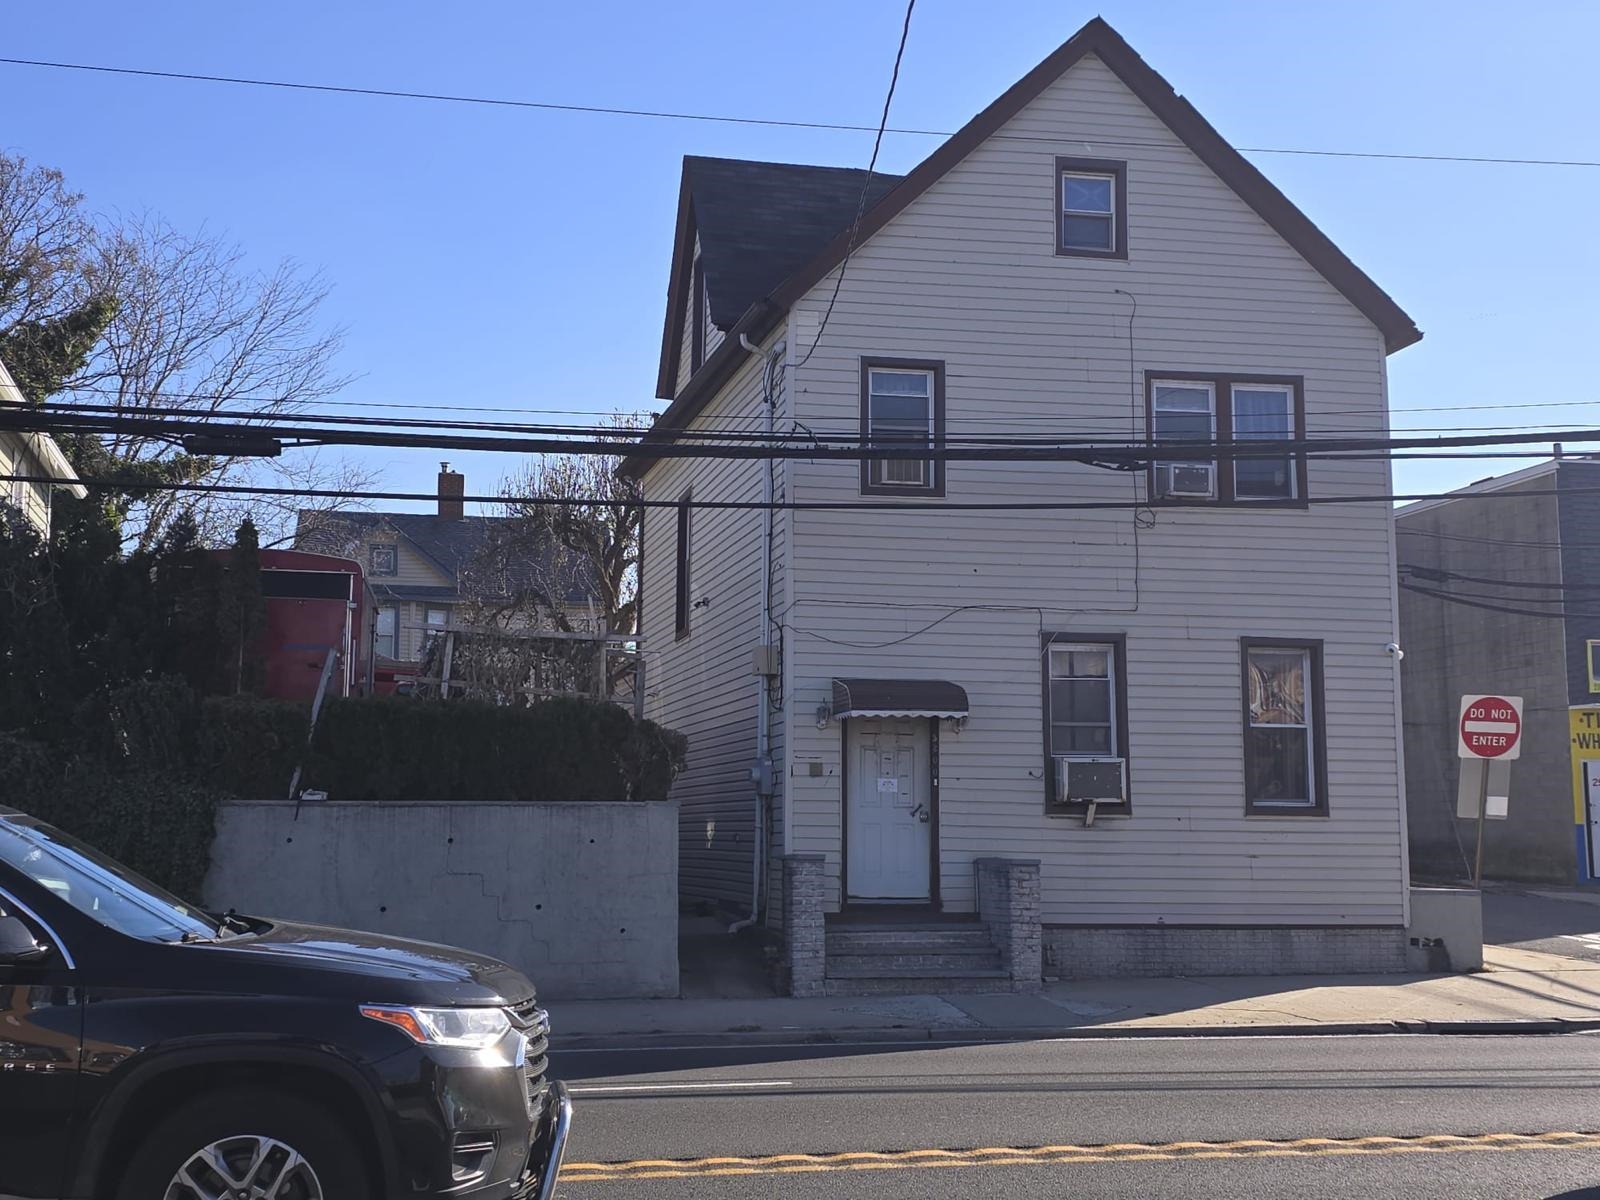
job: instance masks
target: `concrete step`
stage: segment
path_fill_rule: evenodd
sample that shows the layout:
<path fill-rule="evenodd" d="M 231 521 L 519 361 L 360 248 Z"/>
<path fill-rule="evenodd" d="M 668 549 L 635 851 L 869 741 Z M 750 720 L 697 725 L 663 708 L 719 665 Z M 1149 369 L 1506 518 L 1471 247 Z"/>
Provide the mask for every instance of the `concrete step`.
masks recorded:
<path fill-rule="evenodd" d="M 846 974 L 879 975 L 888 970 L 907 970 L 929 975 L 942 975 L 970 970 L 998 970 L 1000 966 L 999 954 L 991 947 L 961 951 L 853 954 L 849 953 L 829 954 L 826 960 L 826 975 L 841 977 Z"/>
<path fill-rule="evenodd" d="M 992 942 L 986 930 L 981 927 L 955 930 L 847 930 L 829 931 L 825 937 L 828 952 L 852 954 L 961 951 L 992 949 Z"/>
<path fill-rule="evenodd" d="M 825 994 L 832 996 L 906 995 L 929 994 L 962 994 L 1007 992 L 1011 990 L 1009 977 L 1003 970 L 970 970 L 937 974 L 881 971 L 875 974 L 861 975 L 830 976 L 824 980 Z"/>

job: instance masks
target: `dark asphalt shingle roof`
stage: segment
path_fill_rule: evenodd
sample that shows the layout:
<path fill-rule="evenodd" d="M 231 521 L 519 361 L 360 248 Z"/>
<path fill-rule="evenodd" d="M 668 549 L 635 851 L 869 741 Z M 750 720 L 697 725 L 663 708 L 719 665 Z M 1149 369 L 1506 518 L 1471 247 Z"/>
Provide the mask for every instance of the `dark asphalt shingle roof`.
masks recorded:
<path fill-rule="evenodd" d="M 865 170 L 692 156 L 685 158 L 685 174 L 692 201 L 711 319 L 718 328 L 728 329 L 755 303 L 772 292 L 854 223 L 867 175 Z M 874 172 L 867 188 L 866 208 L 870 209 L 899 182 L 901 177 Z"/>
<path fill-rule="evenodd" d="M 327 513 L 308 510 L 301 512 L 297 543 L 304 538 L 314 538 L 317 526 L 365 533 L 390 528 L 449 578 L 458 582 L 462 569 L 473 565 L 489 543 L 495 523 L 508 519 L 500 517 L 467 516 L 451 518 L 426 513 L 358 511 Z M 581 604 L 595 594 L 581 579 L 574 578 L 566 589 L 565 601 Z"/>

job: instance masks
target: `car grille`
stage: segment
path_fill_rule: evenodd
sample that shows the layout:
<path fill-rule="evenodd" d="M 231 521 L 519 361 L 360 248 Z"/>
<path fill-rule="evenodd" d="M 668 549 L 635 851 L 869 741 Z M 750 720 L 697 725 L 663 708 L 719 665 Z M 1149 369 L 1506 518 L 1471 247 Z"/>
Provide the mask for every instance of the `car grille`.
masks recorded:
<path fill-rule="evenodd" d="M 527 1040 L 525 1056 L 525 1074 L 529 1111 L 531 1116 L 541 1110 L 547 1088 L 549 1020 L 547 1013 L 533 1001 L 506 1010 L 512 1023 Z"/>

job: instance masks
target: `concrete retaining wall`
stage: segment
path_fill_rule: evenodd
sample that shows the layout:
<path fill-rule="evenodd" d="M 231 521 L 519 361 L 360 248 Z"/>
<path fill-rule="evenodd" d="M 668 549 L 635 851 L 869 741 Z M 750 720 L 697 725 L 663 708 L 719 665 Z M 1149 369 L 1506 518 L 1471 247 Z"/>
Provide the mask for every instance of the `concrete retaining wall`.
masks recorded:
<path fill-rule="evenodd" d="M 1150 927 L 1101 927 L 1046 925 L 1043 929 L 1046 977 L 1064 978 L 1398 973 L 1407 970 L 1407 938 L 1405 929 L 1382 927 L 1254 927 L 1208 928 L 1172 926 Z"/>
<path fill-rule="evenodd" d="M 293 803 L 233 802 L 222 807 L 205 895 L 210 906 L 386 933 L 463 946 L 509 962 L 532 977 L 543 998 L 676 996 L 678 989 L 677 916 L 678 816 L 676 803 L 306 803 L 296 816 Z"/>
<path fill-rule="evenodd" d="M 1408 953 L 1411 969 L 1418 971 L 1477 971 L 1483 967 L 1482 895 L 1477 889 L 1414 887 L 1411 891 L 1411 922 L 1408 932 Z"/>

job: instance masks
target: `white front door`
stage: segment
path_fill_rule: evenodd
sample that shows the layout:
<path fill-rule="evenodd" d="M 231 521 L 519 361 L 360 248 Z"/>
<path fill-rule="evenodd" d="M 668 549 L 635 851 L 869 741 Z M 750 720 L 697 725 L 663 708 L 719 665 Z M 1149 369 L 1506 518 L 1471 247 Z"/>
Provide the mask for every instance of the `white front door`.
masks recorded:
<path fill-rule="evenodd" d="M 847 844 L 847 889 L 850 899 L 926 900 L 930 898 L 931 794 L 929 783 L 929 733 L 926 719 L 862 719 L 848 721 L 849 785 Z"/>

